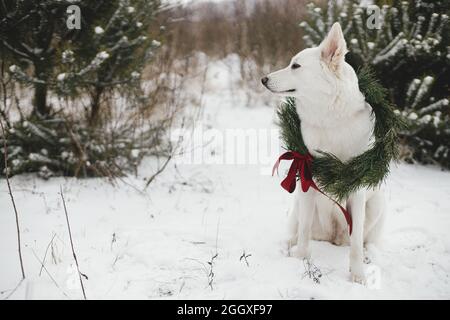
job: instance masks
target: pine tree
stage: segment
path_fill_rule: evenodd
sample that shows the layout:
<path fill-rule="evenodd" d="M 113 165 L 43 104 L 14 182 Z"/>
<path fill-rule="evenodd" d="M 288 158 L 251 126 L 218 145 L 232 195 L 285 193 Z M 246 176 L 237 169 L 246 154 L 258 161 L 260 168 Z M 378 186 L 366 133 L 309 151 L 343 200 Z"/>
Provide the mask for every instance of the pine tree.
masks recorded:
<path fill-rule="evenodd" d="M 10 0 L 5 0 L 0 7 L 0 49 L 9 53 L 8 57 L 11 62 L 10 71 L 20 83 L 32 87 L 34 91 L 34 113 L 46 117 L 50 112 L 47 100 L 49 88 L 52 86 L 57 53 L 57 48 L 61 46 L 66 42 L 78 38 L 79 30 L 72 30 L 67 28 L 66 23 L 67 16 L 66 11 L 73 1 L 63 0 L 24 1 Z M 101 10 L 107 1 L 80 1 L 76 3 L 81 5 L 86 14 L 86 18 L 90 17 L 87 12 Z"/>
<path fill-rule="evenodd" d="M 22 86 L 30 89 L 33 93 L 33 112 L 8 126 L 7 138 L 8 144 L 8 166 L 11 175 L 26 172 L 37 172 L 43 179 L 55 175 L 116 177 L 135 170 L 140 160 L 159 146 L 168 123 L 165 119 L 147 123 L 141 128 L 137 128 L 138 116 L 145 107 L 145 99 L 142 88 L 141 73 L 160 44 L 149 31 L 155 15 L 161 7 L 160 0 L 78 0 L 54 0 L 32 1 L 4 0 L 0 6 L 0 46 L 3 63 L 9 64 L 8 70 L 12 78 Z M 65 9 L 73 4 L 79 5 L 82 17 L 81 29 L 67 29 L 66 22 L 68 15 Z M 51 109 L 47 101 L 50 95 L 62 101 L 72 101 L 76 109 L 74 113 Z M 127 117 L 116 117 L 113 124 L 111 118 L 118 109 L 127 109 Z M 5 173 L 4 159 L 5 150 L 0 150 L 0 173 Z M 86 97 L 90 102 L 86 106 Z"/>
<path fill-rule="evenodd" d="M 102 0 L 98 1 L 82 0 L 76 2 L 80 9 L 82 17 L 81 29 L 69 29 L 66 25 L 67 16 L 66 9 L 75 2 L 68 0 L 21 1 L 10 0 L 0 7 L 0 48 L 9 52 L 11 63 L 9 70 L 18 82 L 33 87 L 35 113 L 48 116 L 50 110 L 47 102 L 48 92 L 52 89 L 65 98 L 86 90 L 91 93 L 90 119 L 95 121 L 98 116 L 100 101 L 104 92 L 108 89 L 126 85 L 138 87 L 141 69 L 152 55 L 155 48 L 159 46 L 159 42 L 148 38 L 148 27 L 161 4 L 159 0 Z"/>
<path fill-rule="evenodd" d="M 440 163 L 450 168 L 450 125 L 449 98 L 444 98 L 437 100 L 430 94 L 435 79 L 431 76 L 427 76 L 422 79 L 413 79 L 409 84 L 406 95 L 405 108 L 400 112 L 408 124 L 409 130 L 403 133 L 404 138 L 409 145 L 413 147 L 413 157 L 424 163 Z"/>
<path fill-rule="evenodd" d="M 109 8 L 105 14 L 96 14 L 96 19 L 80 35 L 79 40 L 68 43 L 60 54 L 60 60 L 57 78 L 59 93 L 63 95 L 89 92 L 91 101 L 88 119 L 91 124 L 95 124 L 98 120 L 102 97 L 110 90 L 126 88 L 127 97 L 144 98 L 140 91 L 141 85 L 141 71 L 153 56 L 155 51 L 160 45 L 159 41 L 152 39 L 149 35 L 149 26 L 153 20 L 154 16 L 161 4 L 159 0 L 116 0 L 108 2 Z"/>
<path fill-rule="evenodd" d="M 405 140 L 413 151 L 414 158 L 422 162 L 434 162 L 450 168 L 450 156 L 447 151 L 450 137 L 450 125 L 448 118 L 450 113 L 449 98 L 450 58 L 450 32 L 449 15 L 450 3 L 446 1 L 428 1 L 422 0 L 394 1 L 389 5 L 382 5 L 383 1 L 378 1 L 380 8 L 380 29 L 369 29 L 366 24 L 369 15 L 368 6 L 363 6 L 356 0 L 345 1 L 340 5 L 330 0 L 326 7 L 322 8 L 312 3 L 308 5 L 308 19 L 300 23 L 303 30 L 305 43 L 309 46 L 319 45 L 334 21 L 340 21 L 350 52 L 346 57 L 349 63 L 356 69 L 369 64 L 374 70 L 384 86 L 389 88 L 392 100 L 410 125 L 410 129 L 404 132 Z"/>

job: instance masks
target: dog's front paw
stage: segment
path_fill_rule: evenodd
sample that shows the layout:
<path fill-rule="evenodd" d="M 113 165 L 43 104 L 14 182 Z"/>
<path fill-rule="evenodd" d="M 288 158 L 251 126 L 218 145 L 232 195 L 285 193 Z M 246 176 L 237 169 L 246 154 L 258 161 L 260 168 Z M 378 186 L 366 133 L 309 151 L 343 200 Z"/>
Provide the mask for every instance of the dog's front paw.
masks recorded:
<path fill-rule="evenodd" d="M 351 275 L 351 278 L 352 282 L 357 283 L 364 285 L 365 285 L 366 281 L 365 268 L 364 269 L 363 255 L 351 255 L 350 258 L 350 266 L 349 270 Z"/>
<path fill-rule="evenodd" d="M 355 264 L 350 267 L 351 278 L 352 282 L 364 285 L 366 284 L 366 276 L 364 270 L 363 264 L 357 263 L 359 264 Z"/>
<path fill-rule="evenodd" d="M 310 259 L 311 255 L 311 250 L 309 246 L 307 247 L 301 246 L 297 246 L 293 248 L 292 247 L 291 253 L 292 251 L 291 256 L 301 259 Z"/>
<path fill-rule="evenodd" d="M 366 285 L 366 276 L 363 274 L 359 274 L 351 273 L 351 278 L 352 282 L 357 283 L 362 285 Z"/>

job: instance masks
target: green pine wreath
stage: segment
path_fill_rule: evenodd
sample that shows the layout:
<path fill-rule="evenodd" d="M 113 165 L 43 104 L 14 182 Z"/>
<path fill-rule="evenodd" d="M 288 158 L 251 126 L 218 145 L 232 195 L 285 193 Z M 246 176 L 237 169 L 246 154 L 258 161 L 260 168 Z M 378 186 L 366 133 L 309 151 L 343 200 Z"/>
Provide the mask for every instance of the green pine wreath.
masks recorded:
<path fill-rule="evenodd" d="M 375 139 L 373 144 L 368 150 L 344 163 L 331 153 L 320 151 L 321 156 L 315 157 L 312 163 L 312 176 L 321 190 L 338 201 L 344 200 L 353 192 L 363 187 L 370 188 L 378 186 L 388 174 L 391 161 L 398 159 L 398 145 L 399 139 L 398 132 L 404 127 L 404 123 L 396 114 L 392 105 L 389 101 L 387 89 L 382 86 L 376 78 L 372 70 L 368 67 L 363 67 L 357 72 L 360 91 L 364 94 L 366 101 L 372 106 L 372 113 L 375 118 L 375 123 L 373 133 Z M 295 151 L 301 154 L 307 154 L 308 150 L 303 140 L 301 129 L 301 121 L 296 110 L 294 98 L 289 98 L 282 103 L 277 111 L 281 133 L 281 137 L 287 150 Z"/>

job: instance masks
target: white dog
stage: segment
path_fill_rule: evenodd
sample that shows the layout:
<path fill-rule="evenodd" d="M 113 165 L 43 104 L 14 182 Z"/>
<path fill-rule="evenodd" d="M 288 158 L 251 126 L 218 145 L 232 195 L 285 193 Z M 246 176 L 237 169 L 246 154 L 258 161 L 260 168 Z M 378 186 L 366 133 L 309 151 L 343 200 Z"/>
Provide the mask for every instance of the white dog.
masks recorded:
<path fill-rule="evenodd" d="M 304 142 L 313 156 L 318 156 L 317 150 L 329 152 L 345 161 L 367 150 L 371 146 L 374 120 L 371 114 L 371 107 L 366 102 L 358 86 L 358 79 L 352 67 L 344 61 L 347 47 L 340 25 L 335 22 L 326 38 L 318 47 L 305 49 L 294 57 L 288 67 L 270 74 L 262 79 L 262 83 L 272 92 L 285 97 L 296 97 L 297 111 L 301 120 L 301 126 Z M 289 221 L 290 245 L 297 244 L 293 253 L 296 257 L 310 258 L 310 239 L 329 241 L 337 245 L 350 244 L 350 270 L 353 282 L 365 283 L 365 276 L 363 264 L 365 247 L 378 241 L 384 218 L 384 195 L 380 189 L 362 189 L 350 195 L 345 204 L 351 214 L 353 222 L 353 232 L 349 238 L 347 225 L 342 213 L 334 203 L 312 188 L 304 194 L 299 186 L 296 192 L 296 198 Z"/>

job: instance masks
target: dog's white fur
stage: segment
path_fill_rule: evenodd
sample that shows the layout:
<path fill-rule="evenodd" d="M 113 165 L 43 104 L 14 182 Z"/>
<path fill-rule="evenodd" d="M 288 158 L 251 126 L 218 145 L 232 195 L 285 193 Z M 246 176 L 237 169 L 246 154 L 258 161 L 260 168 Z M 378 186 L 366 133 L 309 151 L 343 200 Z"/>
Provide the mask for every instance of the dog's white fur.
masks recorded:
<path fill-rule="evenodd" d="M 313 156 L 317 156 L 317 150 L 331 152 L 343 161 L 347 160 L 367 150 L 371 146 L 374 120 L 371 114 L 371 108 L 366 102 L 358 87 L 358 79 L 352 67 L 345 62 L 346 44 L 340 25 L 335 22 L 326 38 L 318 47 L 305 49 L 294 57 L 288 67 L 268 75 L 263 82 L 270 91 L 284 97 L 288 96 L 295 97 L 297 102 L 297 111 L 301 119 L 301 128 L 305 143 Z M 350 244 L 350 269 L 353 282 L 365 283 L 363 262 L 364 258 L 364 247 L 378 242 L 384 219 L 384 196 L 381 189 L 362 189 L 350 195 L 345 204 L 351 213 L 353 222 L 353 232 L 350 238 L 344 217 L 336 205 L 320 193 L 311 189 L 304 194 L 298 186 L 295 201 L 289 221 L 290 244 L 295 245 L 293 255 L 303 258 L 310 258 L 310 239 L 329 241 L 337 245 Z"/>

